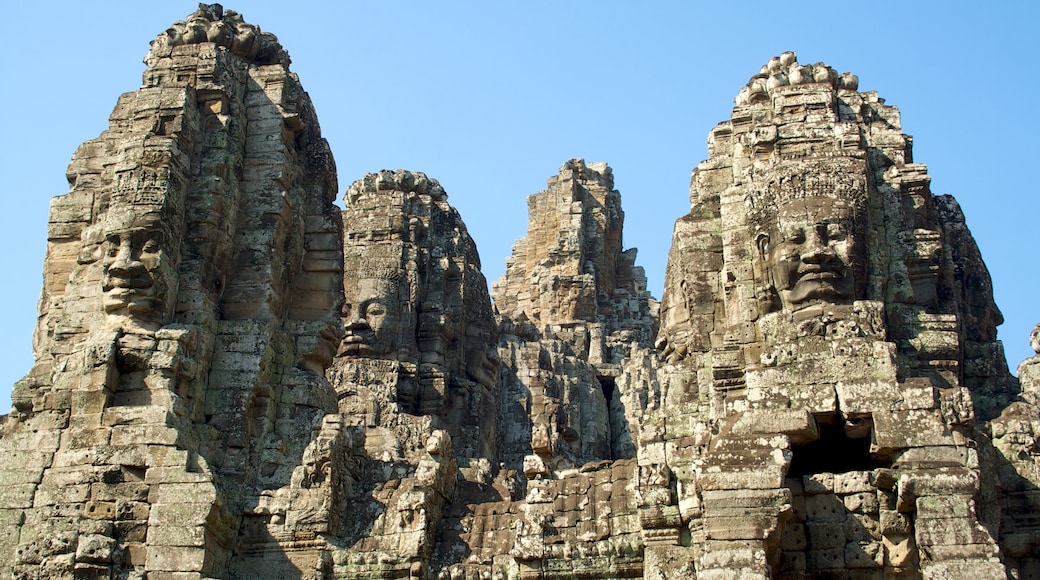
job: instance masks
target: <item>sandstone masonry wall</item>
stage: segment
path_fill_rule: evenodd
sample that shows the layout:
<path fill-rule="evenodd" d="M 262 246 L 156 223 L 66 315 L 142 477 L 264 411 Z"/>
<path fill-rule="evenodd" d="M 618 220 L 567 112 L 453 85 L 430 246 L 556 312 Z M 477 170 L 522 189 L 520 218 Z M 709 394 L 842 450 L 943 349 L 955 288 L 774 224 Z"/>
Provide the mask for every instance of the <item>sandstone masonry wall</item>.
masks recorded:
<path fill-rule="evenodd" d="M 791 51 L 773 58 L 738 92 L 732 114 L 708 135 L 708 157 L 692 172 L 689 213 L 676 221 L 661 303 L 651 297 L 634 249 L 623 248 L 624 215 L 609 166 L 572 158 L 528 202 L 530 226 L 489 294 L 474 241 L 440 183 L 420 172 L 383 170 L 354 181 L 336 208 L 337 170 L 314 111 L 276 38 L 218 5 L 204 5 L 153 41 L 140 90 L 120 96 L 106 132 L 79 147 L 68 168 L 70 191 L 52 201 L 33 369 L 14 388 L 14 412 L 0 421 L 0 570 L 13 578 L 434 578 L 455 580 L 581 578 L 1029 578 L 1040 574 L 1040 325 L 1030 339 L 1038 355 L 1022 363 L 1017 381 L 1005 366 L 989 275 L 954 199 L 932 193 L 925 165 L 915 163 L 896 108 L 825 64 L 803 65 Z"/>
<path fill-rule="evenodd" d="M 14 389 L 15 414 L 8 420 L 0 443 L 6 456 L 21 460 L 3 482 L 4 561 L 18 577 L 225 575 L 236 539 L 242 510 L 268 492 L 287 487 L 325 413 L 336 411 L 334 392 L 322 374 L 339 340 L 342 267 L 339 213 L 332 204 L 337 188 L 335 167 L 310 104 L 276 39 L 216 5 L 204 7 L 156 39 L 147 57 L 142 89 L 121 96 L 104 134 L 80 147 L 69 166 L 70 192 L 52 202 L 40 319 L 35 336 L 36 366 Z"/>

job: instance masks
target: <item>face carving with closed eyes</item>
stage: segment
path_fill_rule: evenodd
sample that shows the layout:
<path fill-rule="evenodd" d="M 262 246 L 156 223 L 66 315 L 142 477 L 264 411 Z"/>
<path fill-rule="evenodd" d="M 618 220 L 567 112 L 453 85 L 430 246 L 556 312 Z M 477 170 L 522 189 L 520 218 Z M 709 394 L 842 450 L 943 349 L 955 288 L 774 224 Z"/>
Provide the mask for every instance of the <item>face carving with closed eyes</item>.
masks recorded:
<path fill-rule="evenodd" d="M 108 232 L 103 247 L 102 274 L 103 306 L 107 314 L 125 316 L 139 322 L 164 324 L 168 307 L 170 285 L 163 268 L 164 261 L 169 260 L 168 249 L 164 247 L 167 237 L 157 215 L 138 220 L 129 227 L 121 228 Z"/>
<path fill-rule="evenodd" d="M 343 309 L 344 337 L 338 354 L 380 358 L 384 358 L 396 351 L 398 344 L 397 338 L 400 332 L 401 308 L 397 291 L 398 284 L 395 280 L 376 278 L 365 278 L 359 280 L 353 292 L 348 291 Z"/>
<path fill-rule="evenodd" d="M 848 204 L 827 202 L 818 198 L 792 200 L 779 208 L 779 226 L 769 234 L 760 235 L 757 241 L 760 254 L 764 261 L 771 282 L 785 309 L 797 310 L 813 302 L 844 303 L 856 298 L 856 264 L 861 262 L 862 243 L 857 234 L 852 209 Z"/>

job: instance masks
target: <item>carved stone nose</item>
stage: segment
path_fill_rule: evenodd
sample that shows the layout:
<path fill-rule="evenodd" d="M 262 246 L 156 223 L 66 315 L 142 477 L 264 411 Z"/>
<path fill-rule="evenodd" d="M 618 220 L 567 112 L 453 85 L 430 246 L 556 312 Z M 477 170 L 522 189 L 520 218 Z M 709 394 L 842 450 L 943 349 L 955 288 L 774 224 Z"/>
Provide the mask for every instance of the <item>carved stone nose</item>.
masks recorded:
<path fill-rule="evenodd" d="M 352 329 L 367 328 L 368 324 L 364 317 L 360 315 L 360 309 L 351 309 L 344 322 L 345 328 L 349 330 Z"/>
<path fill-rule="evenodd" d="M 818 243 L 810 245 L 801 255 L 801 260 L 806 263 L 820 264 L 827 261 L 833 256 L 833 252 L 826 246 Z"/>
<path fill-rule="evenodd" d="M 800 258 L 803 263 L 816 264 L 822 264 L 836 259 L 837 255 L 833 248 L 829 247 L 822 236 L 818 234 L 813 234 L 808 237 L 802 250 Z"/>
<path fill-rule="evenodd" d="M 109 265 L 107 269 L 109 276 L 113 276 L 119 278 L 132 278 L 141 276 L 146 274 L 146 270 L 143 263 L 133 258 L 132 252 L 129 247 L 124 245 L 120 247 L 114 261 Z"/>
<path fill-rule="evenodd" d="M 144 269 L 143 265 L 139 262 L 130 260 L 126 261 L 115 261 L 109 268 L 109 274 L 114 276 L 123 277 L 130 277 L 141 274 Z"/>

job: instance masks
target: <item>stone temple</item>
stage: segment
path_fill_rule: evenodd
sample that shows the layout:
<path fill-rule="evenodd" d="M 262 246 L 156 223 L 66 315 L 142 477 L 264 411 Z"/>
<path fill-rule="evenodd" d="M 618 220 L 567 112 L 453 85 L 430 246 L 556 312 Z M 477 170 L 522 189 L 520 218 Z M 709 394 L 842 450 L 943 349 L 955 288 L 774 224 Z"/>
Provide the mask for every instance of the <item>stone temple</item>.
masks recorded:
<path fill-rule="evenodd" d="M 0 420 L 0 561 L 4 577 L 181 580 L 193 578 L 411 578 L 460 579 L 649 578 L 1023 579 L 1040 577 L 1040 354 L 1009 374 L 995 328 L 1001 321 L 985 266 L 954 198 L 931 193 L 926 166 L 915 163 L 896 108 L 825 64 L 801 65 L 791 51 L 771 59 L 737 94 L 731 116 L 710 132 L 707 158 L 692 172 L 689 213 L 676 221 L 662 300 L 651 297 L 634 249 L 624 249 L 622 200 L 607 164 L 570 160 L 529 201 L 528 235 L 515 244 L 503 278 L 487 286 L 474 242 L 440 182 L 418 171 L 378 171 L 348 186 L 339 209 L 336 167 L 312 105 L 277 38 L 218 5 L 205 5 L 152 41 L 140 90 L 120 96 L 105 132 L 79 147 L 68 168 L 70 191 L 52 201 L 33 369 L 14 387 L 13 412 Z M 1040 353 L 1040 326 L 1030 340 Z"/>

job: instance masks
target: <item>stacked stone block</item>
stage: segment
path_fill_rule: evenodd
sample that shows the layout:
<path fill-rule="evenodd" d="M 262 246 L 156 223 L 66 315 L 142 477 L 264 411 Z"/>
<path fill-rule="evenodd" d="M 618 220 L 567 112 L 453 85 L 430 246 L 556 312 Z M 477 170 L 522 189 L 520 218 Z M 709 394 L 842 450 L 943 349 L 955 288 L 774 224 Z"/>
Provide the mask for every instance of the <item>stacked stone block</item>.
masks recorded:
<path fill-rule="evenodd" d="M 3 446 L 16 451 L 29 443 L 28 435 L 60 426 L 63 432 L 49 445 L 36 434 L 34 444 L 47 451 L 22 479 L 29 483 L 7 527 L 14 573 L 32 576 L 35 572 L 96 577 L 196 577 L 226 575 L 243 509 L 263 487 L 287 486 L 292 467 L 309 441 L 305 436 L 280 445 L 273 463 L 291 465 L 259 473 L 272 437 L 306 432 L 336 405 L 322 373 L 337 337 L 341 259 L 320 263 L 308 259 L 305 242 L 330 234 L 339 237 L 338 213 L 332 205 L 336 174 L 306 95 L 288 69 L 274 38 L 217 6 L 204 7 L 153 42 L 141 89 L 121 97 L 102 136 L 83 145 L 69 165 L 70 192 L 54 201 L 50 230 L 54 260 L 48 259 L 40 322 L 37 329 L 37 364 L 16 390 L 17 415 L 5 427 Z M 259 59 L 232 41 L 262 36 L 267 49 Z M 320 301 L 292 291 L 305 280 L 308 289 L 320 291 Z"/>
<path fill-rule="evenodd" d="M 915 163 L 896 109 L 825 64 L 801 65 L 792 52 L 773 58 L 738 93 L 732 115 L 709 134 L 709 157 L 692 173 L 689 214 L 677 221 L 660 312 L 631 250 L 622 249 L 623 213 L 609 166 L 571 159 L 529 203 L 529 235 L 517 243 L 491 302 L 474 243 L 439 182 L 404 169 L 368 174 L 347 189 L 344 212 L 335 207 L 336 169 L 311 105 L 276 38 L 218 5 L 204 5 L 153 41 L 141 89 L 121 96 L 105 133 L 77 149 L 68 170 L 70 191 L 52 202 L 33 370 L 14 388 L 14 413 L 0 419 L 0 562 L 15 578 L 655 578 L 1028 578 L 1040 574 L 1040 448 L 1040 355 L 1023 362 L 1016 382 L 1003 362 L 989 277 L 953 198 L 933 195 L 925 166 Z M 1040 354 L 1040 326 L 1031 341 Z"/>

